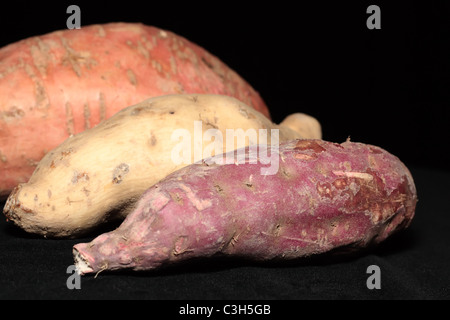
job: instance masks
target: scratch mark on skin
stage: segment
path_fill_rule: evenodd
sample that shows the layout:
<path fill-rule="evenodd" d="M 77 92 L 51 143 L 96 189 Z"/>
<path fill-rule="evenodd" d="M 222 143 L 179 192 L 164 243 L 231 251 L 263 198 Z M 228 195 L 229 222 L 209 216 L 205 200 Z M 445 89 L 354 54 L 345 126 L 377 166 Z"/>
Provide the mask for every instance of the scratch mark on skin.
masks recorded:
<path fill-rule="evenodd" d="M 73 136 L 75 133 L 74 125 L 74 121 L 72 107 L 70 103 L 71 102 L 66 102 L 65 108 L 66 118 L 66 125 L 69 136 Z"/>
<path fill-rule="evenodd" d="M 318 245 L 321 247 L 326 246 L 328 245 L 327 240 L 327 239 L 318 235 L 318 240 L 314 241 L 314 240 L 305 239 L 290 237 L 286 236 L 282 236 L 282 238 L 289 240 L 303 242 Z"/>
<path fill-rule="evenodd" d="M 19 69 L 24 68 L 25 63 L 24 63 L 23 59 L 20 58 L 18 63 L 14 65 L 8 66 L 4 69 L 3 68 L 3 72 L 0 73 L 0 79 L 1 79 L 10 74 L 15 72 Z"/>
<path fill-rule="evenodd" d="M 89 105 L 87 102 L 84 105 L 84 109 L 83 111 L 85 123 L 85 130 L 90 128 L 90 114 L 91 116 Z"/>
<path fill-rule="evenodd" d="M 172 55 L 170 59 L 171 70 L 173 75 L 177 75 L 178 71 L 177 64 L 174 57 Z"/>
<path fill-rule="evenodd" d="M 186 194 L 186 195 L 191 202 L 195 207 L 197 210 L 201 211 L 206 209 L 212 206 L 212 201 L 208 199 L 204 200 L 197 198 L 196 194 L 187 186 L 183 184 L 178 185 Z"/>
<path fill-rule="evenodd" d="M 128 79 L 132 85 L 136 87 L 137 85 L 137 79 L 135 73 L 130 69 L 127 70 L 127 75 Z"/>
<path fill-rule="evenodd" d="M 170 199 L 170 198 L 165 195 L 164 193 L 158 192 L 155 197 L 148 202 L 150 202 L 149 211 L 151 207 L 151 209 L 156 212 L 161 210 L 169 203 Z"/>
<path fill-rule="evenodd" d="M 72 200 L 68 197 L 67 196 L 66 201 L 69 206 L 71 206 L 72 203 L 82 202 L 84 200 Z"/>
<path fill-rule="evenodd" d="M 150 54 L 146 47 L 144 46 L 140 40 L 138 40 L 137 43 L 137 48 L 138 52 L 144 56 L 146 60 L 149 60 L 150 56 Z"/>
<path fill-rule="evenodd" d="M 66 51 L 66 53 L 63 59 L 63 65 L 70 65 L 78 77 L 82 77 L 82 72 L 81 65 L 89 69 L 93 66 L 98 64 L 96 60 L 92 58 L 90 52 L 78 52 L 71 48 L 65 38 L 61 37 L 61 41 L 62 45 Z"/>
<path fill-rule="evenodd" d="M 32 45 L 30 50 L 34 66 L 37 68 L 41 75 L 41 76 L 45 78 L 47 74 L 47 62 L 44 57 L 46 56 L 42 55 L 37 45 Z"/>
<path fill-rule="evenodd" d="M 242 232 L 238 234 L 234 234 L 230 240 L 229 244 L 234 247 L 237 243 L 241 234 L 242 234 Z"/>
<path fill-rule="evenodd" d="M 362 172 L 355 172 L 337 171 L 332 171 L 333 173 L 334 174 L 338 176 L 344 176 L 352 178 L 357 178 L 362 179 L 367 181 L 371 181 L 373 180 L 373 176 L 371 174 Z"/>
<path fill-rule="evenodd" d="M 6 122 L 17 120 L 19 120 L 25 116 L 25 112 L 21 109 L 16 107 L 17 106 L 12 106 L 10 109 L 3 112 L 0 112 L 0 119 L 2 119 Z"/>
<path fill-rule="evenodd" d="M 50 104 L 45 87 L 44 86 L 41 79 L 38 77 L 34 71 L 32 66 L 28 64 L 24 64 L 24 69 L 27 74 L 30 78 L 34 84 L 35 88 L 36 108 L 45 110 L 49 108 Z"/>
<path fill-rule="evenodd" d="M 180 236 L 175 243 L 175 244 L 174 248 L 172 252 L 174 256 L 177 256 L 186 253 L 195 251 L 193 249 L 189 249 L 188 246 L 188 237 L 186 236 Z"/>
<path fill-rule="evenodd" d="M 99 99 L 100 105 L 100 121 L 102 121 L 106 119 L 106 107 L 104 94 L 101 91 Z"/>

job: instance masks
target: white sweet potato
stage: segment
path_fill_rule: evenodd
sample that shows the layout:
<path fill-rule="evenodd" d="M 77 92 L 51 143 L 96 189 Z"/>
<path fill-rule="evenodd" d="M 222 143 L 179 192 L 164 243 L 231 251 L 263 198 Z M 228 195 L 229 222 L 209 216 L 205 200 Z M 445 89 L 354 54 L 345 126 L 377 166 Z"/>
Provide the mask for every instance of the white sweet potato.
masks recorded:
<path fill-rule="evenodd" d="M 225 138 L 227 130 L 241 130 L 259 133 L 260 128 L 267 131 L 267 139 L 260 143 L 272 143 L 272 130 L 278 134 L 279 142 L 302 137 L 300 133 L 282 125 L 278 126 L 272 123 L 267 117 L 234 98 L 221 95 L 168 95 L 149 99 L 124 109 L 95 127 L 82 132 L 70 138 L 48 153 L 39 163 L 28 183 L 19 184 L 10 195 L 5 205 L 4 212 L 7 218 L 28 232 L 34 233 L 49 237 L 74 237 L 84 234 L 104 222 L 125 217 L 145 190 L 175 170 L 208 156 L 218 154 L 250 144 L 259 143 L 259 138 L 253 139 L 249 136 L 239 139 L 230 138 L 221 145 L 211 138 L 207 138 L 207 133 L 218 133 Z M 307 120 L 296 124 L 317 126 L 316 122 L 307 117 L 300 117 Z M 190 136 L 187 142 L 175 134 L 179 130 Z M 316 132 L 317 128 L 308 131 Z"/>
<path fill-rule="evenodd" d="M 135 209 L 116 230 L 101 235 L 89 243 L 74 245 L 74 257 L 77 268 L 83 274 L 122 269 L 151 270 L 196 257 L 210 257 L 219 255 L 236 256 L 263 261 L 275 259 L 294 259 L 344 248 L 357 250 L 382 241 L 395 232 L 408 226 L 414 215 L 417 197 L 414 181 L 408 169 L 398 158 L 378 147 L 348 141 L 341 144 L 332 143 L 320 140 L 295 140 L 281 144 L 276 158 L 279 162 L 279 170 L 273 175 L 262 175 L 261 153 L 246 149 L 247 160 L 237 164 L 218 164 L 217 160 L 209 159 L 180 169 L 153 186 L 143 194 Z"/>
<path fill-rule="evenodd" d="M 204 93 L 228 95 L 238 99 L 269 117 L 268 108 L 258 93 L 241 77 L 215 56 L 188 40 L 169 31 L 136 23 L 110 23 L 100 25 L 84 26 L 80 29 L 58 31 L 16 42 L 0 49 L 0 200 L 8 195 L 17 184 L 27 182 L 42 157 L 70 136 L 92 127 L 124 108 L 152 97 L 169 94 L 192 93 L 200 94 Z"/>

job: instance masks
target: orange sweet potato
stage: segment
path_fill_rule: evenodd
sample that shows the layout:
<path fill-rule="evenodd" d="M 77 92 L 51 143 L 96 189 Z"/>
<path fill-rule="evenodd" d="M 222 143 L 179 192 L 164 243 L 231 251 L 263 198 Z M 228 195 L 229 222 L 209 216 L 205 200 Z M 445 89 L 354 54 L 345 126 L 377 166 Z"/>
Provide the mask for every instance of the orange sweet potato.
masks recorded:
<path fill-rule="evenodd" d="M 90 128 L 124 108 L 155 96 L 179 93 L 201 93 L 220 94 L 232 96 L 252 107 L 269 117 L 268 109 L 258 93 L 242 78 L 217 58 L 192 42 L 171 32 L 140 24 L 122 23 L 88 26 L 80 29 L 60 31 L 16 42 L 0 49 L 0 198 L 6 197 L 17 184 L 28 181 L 37 164 L 45 154 L 70 136 Z"/>

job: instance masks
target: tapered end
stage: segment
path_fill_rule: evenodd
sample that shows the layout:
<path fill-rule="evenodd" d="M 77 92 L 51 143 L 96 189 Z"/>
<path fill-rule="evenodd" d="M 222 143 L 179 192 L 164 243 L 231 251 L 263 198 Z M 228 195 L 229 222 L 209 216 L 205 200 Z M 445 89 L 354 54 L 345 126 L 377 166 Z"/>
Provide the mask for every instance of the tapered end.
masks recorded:
<path fill-rule="evenodd" d="M 73 251 L 73 255 L 76 269 L 78 270 L 81 275 L 84 275 L 89 273 L 93 273 L 94 271 L 89 262 L 89 260 L 87 256 L 86 256 L 76 248 L 74 246 Z M 77 245 L 81 247 L 83 245 Z"/>
<path fill-rule="evenodd" d="M 286 117 L 280 124 L 282 126 L 287 127 L 300 134 L 302 138 L 307 139 L 322 139 L 322 129 L 319 121 L 315 118 L 309 115 L 301 113 L 295 113 Z"/>

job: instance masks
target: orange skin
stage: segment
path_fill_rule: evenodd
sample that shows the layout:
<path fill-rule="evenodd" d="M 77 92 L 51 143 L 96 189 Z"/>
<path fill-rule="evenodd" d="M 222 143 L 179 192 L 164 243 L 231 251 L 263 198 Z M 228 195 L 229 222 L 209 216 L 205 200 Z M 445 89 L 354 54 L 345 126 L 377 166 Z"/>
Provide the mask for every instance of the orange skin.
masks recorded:
<path fill-rule="evenodd" d="M 184 93 L 207 93 L 233 96 L 270 118 L 268 109 L 261 97 L 248 83 L 216 57 L 190 41 L 171 32 L 140 24 L 122 23 L 113 23 L 83 27 L 78 30 L 65 30 L 23 40 L 0 49 L 0 199 L 5 198 L 17 184 L 27 181 L 43 156 L 70 136 L 92 127 L 124 108 L 155 96 Z"/>

